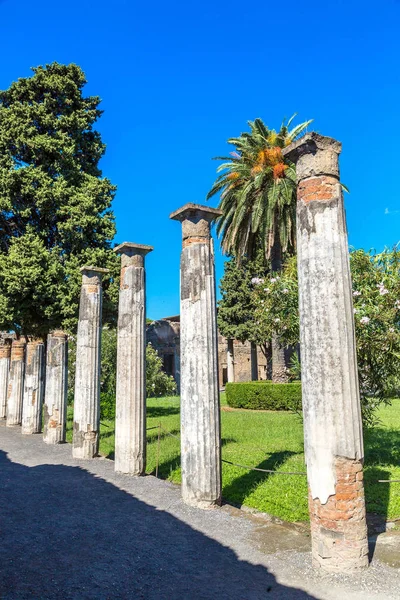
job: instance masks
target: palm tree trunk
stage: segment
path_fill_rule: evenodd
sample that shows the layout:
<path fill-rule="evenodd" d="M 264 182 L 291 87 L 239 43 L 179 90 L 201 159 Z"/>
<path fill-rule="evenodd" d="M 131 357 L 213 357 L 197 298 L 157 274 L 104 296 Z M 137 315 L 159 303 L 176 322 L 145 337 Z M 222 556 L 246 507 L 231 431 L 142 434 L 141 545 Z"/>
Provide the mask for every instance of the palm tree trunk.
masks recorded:
<path fill-rule="evenodd" d="M 287 383 L 289 379 L 286 368 L 287 367 L 285 357 L 285 348 L 279 342 L 277 336 L 274 335 L 271 340 L 272 352 L 272 381 L 275 383 Z M 274 243 L 271 250 L 271 270 L 276 273 L 282 271 L 282 250 L 278 234 L 276 233 Z"/>

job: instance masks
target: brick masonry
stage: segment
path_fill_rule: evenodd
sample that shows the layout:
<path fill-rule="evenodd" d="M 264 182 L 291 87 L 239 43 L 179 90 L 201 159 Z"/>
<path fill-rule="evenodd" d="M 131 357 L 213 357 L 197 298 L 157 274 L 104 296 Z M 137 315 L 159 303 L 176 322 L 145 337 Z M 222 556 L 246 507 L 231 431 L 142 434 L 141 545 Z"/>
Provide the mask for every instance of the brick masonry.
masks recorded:
<path fill-rule="evenodd" d="M 311 525 L 313 566 L 334 572 L 355 572 L 368 566 L 368 547 L 365 514 L 365 503 L 363 483 L 363 467 L 361 461 L 344 458 L 336 458 L 335 465 L 336 480 L 335 495 L 330 496 L 325 504 L 321 504 L 319 499 L 313 499 L 309 493 L 309 508 Z"/>

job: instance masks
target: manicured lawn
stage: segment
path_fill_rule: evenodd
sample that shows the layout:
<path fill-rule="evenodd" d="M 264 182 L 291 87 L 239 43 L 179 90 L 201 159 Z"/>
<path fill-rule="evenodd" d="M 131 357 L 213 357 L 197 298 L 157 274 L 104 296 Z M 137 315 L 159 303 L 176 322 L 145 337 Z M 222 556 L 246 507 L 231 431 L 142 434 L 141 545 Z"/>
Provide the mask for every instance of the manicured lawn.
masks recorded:
<path fill-rule="evenodd" d="M 298 416 L 287 412 L 268 412 L 237 410 L 226 410 L 224 395 L 222 395 L 222 453 L 223 459 L 244 465 L 279 471 L 305 471 L 302 424 Z M 378 427 L 365 433 L 365 473 L 367 508 L 369 512 L 385 515 L 390 519 L 400 517 L 400 483 L 377 483 L 376 479 L 400 479 L 400 399 L 395 399 L 390 407 L 381 408 L 379 414 L 381 422 Z M 223 463 L 223 497 L 228 501 L 253 507 L 289 521 L 302 521 L 308 519 L 306 478 L 298 475 L 290 476 L 247 471 L 242 468 Z M 147 424 L 149 428 L 161 425 L 158 476 L 180 483 L 179 448 L 179 397 L 148 399 L 147 409 L 148 417 Z M 105 420 L 101 426 L 100 453 L 113 459 L 114 447 L 114 422 Z M 155 473 L 157 459 L 158 428 L 148 431 L 147 460 L 147 473 Z M 68 441 L 72 438 L 72 410 L 69 408 Z"/>

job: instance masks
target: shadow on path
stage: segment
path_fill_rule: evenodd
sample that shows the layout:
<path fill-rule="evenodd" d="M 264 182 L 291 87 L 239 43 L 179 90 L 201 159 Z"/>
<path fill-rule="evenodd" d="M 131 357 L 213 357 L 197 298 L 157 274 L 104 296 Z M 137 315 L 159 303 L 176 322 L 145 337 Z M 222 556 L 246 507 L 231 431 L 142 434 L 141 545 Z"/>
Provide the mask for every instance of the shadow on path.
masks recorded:
<path fill-rule="evenodd" d="M 300 599 L 313 598 L 305 592 L 279 584 L 265 567 L 239 560 L 233 551 L 165 512 L 157 510 L 111 484 L 78 467 L 51 465 L 28 467 L 10 461 L 4 452 L 0 452 L 0 595 L 2 600 L 29 598 L 40 599 L 143 599 L 147 600 L 176 599 L 260 600 L 265 598 Z"/>

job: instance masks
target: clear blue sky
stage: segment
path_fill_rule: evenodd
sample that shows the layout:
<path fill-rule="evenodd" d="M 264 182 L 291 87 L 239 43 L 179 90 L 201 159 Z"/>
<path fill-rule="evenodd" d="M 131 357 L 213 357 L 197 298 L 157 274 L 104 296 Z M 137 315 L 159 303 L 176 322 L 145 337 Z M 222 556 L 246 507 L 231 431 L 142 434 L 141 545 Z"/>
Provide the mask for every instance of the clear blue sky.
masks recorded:
<path fill-rule="evenodd" d="M 6 88 L 15 78 L 30 75 L 29 67 L 54 61 L 79 63 L 88 77 L 87 93 L 101 96 L 104 113 L 98 125 L 108 150 L 102 164 L 103 173 L 119 187 L 114 206 L 117 222 L 116 242 L 129 241 L 154 245 L 154 252 L 147 257 L 148 315 L 154 318 L 179 313 L 179 285 L 180 225 L 168 218 L 170 212 L 187 202 L 203 203 L 214 178 L 217 164 L 210 157 L 226 153 L 225 139 L 246 129 L 246 121 L 261 116 L 270 127 L 279 127 L 282 118 L 297 112 L 300 120 L 315 118 L 314 129 L 343 141 L 341 164 L 342 180 L 352 189 L 346 200 L 350 244 L 379 250 L 400 240 L 399 146 L 400 130 L 400 0 L 368 0 L 257 2 L 203 0 L 199 2 L 113 0 L 55 2 L 48 0 L 0 0 L 0 27 L 2 50 L 0 57 L 0 89 Z M 217 276 L 223 272 L 223 257 L 217 255 Z"/>

